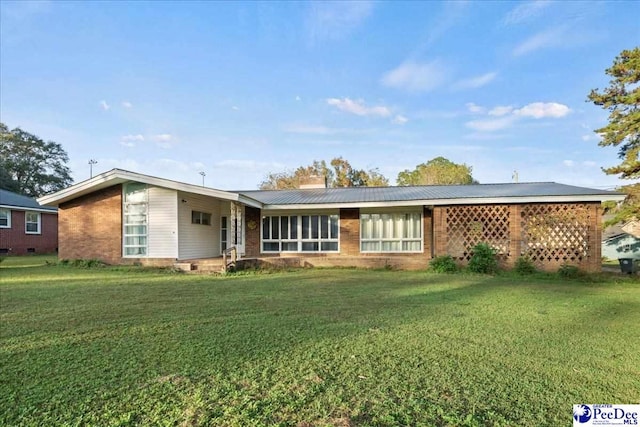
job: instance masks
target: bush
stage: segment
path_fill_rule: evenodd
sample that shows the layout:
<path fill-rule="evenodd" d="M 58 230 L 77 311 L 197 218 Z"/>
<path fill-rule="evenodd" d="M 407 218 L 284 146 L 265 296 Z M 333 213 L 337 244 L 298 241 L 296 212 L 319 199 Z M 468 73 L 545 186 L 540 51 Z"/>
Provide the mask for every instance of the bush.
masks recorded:
<path fill-rule="evenodd" d="M 564 264 L 558 269 L 558 273 L 561 277 L 568 278 L 576 278 L 580 276 L 581 272 L 578 267 L 568 264 Z"/>
<path fill-rule="evenodd" d="M 458 267 L 453 258 L 449 255 L 443 255 L 445 256 L 440 256 L 433 258 L 430 262 L 430 268 L 434 271 L 440 273 L 453 273 L 457 271 Z"/>
<path fill-rule="evenodd" d="M 470 271 L 477 273 L 491 274 L 497 272 L 498 268 L 498 264 L 496 254 L 496 250 L 486 243 L 480 243 L 473 247 L 472 252 L 473 255 L 469 261 L 468 267 Z"/>
<path fill-rule="evenodd" d="M 527 256 L 521 256 L 516 260 L 514 268 L 517 273 L 525 275 L 534 273 L 537 270 L 532 260 Z"/>

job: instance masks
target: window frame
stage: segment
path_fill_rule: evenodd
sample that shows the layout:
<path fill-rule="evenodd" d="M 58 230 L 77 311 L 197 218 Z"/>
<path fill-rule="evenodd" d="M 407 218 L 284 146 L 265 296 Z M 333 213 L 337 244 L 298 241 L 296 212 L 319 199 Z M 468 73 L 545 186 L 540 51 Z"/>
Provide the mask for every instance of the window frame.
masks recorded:
<path fill-rule="evenodd" d="M 212 214 L 207 212 L 192 210 L 191 213 L 191 224 L 196 225 L 212 226 Z M 197 213 L 198 221 L 194 221 L 194 215 L 196 215 Z M 206 223 L 202 222 L 205 218 L 209 221 Z"/>
<path fill-rule="evenodd" d="M 327 253 L 340 253 L 340 217 L 339 213 L 331 212 L 314 212 L 313 214 L 301 213 L 281 213 L 274 215 L 263 215 L 260 228 L 260 253 L 267 254 L 290 253 L 308 254 Z M 317 250 L 303 250 L 304 244 L 317 244 Z M 278 233 L 278 237 L 274 238 L 273 230 L 274 218 L 277 218 Z M 269 250 L 265 249 L 265 244 L 277 244 L 278 250 Z M 282 218 L 287 218 L 286 222 L 287 226 L 287 234 L 284 238 L 282 232 L 284 223 Z M 268 220 L 269 224 L 268 233 L 270 238 L 265 238 L 265 220 Z M 335 245 L 336 249 L 332 250 L 323 249 L 323 244 L 328 244 Z M 295 244 L 296 250 L 286 249 L 282 250 L 284 244 L 290 245 Z M 326 217 L 326 234 L 328 236 L 323 238 L 323 227 L 324 217 Z M 316 221 L 317 227 L 317 237 L 312 237 L 315 235 L 313 221 Z M 295 229 L 292 225 L 292 218 L 295 218 Z M 305 222 L 307 223 L 307 230 L 302 229 Z M 309 218 L 304 221 L 303 218 Z"/>
<path fill-rule="evenodd" d="M 25 211 L 25 234 L 36 235 L 38 235 L 42 233 L 41 217 L 42 217 L 40 212 L 32 211 Z M 37 226 L 37 230 L 35 231 L 29 231 L 28 228 L 29 224 L 36 224 Z M 37 216 L 37 220 L 35 221 L 29 221 L 27 217 L 31 214 Z"/>
<path fill-rule="evenodd" d="M 4 228 L 8 229 L 12 228 L 11 225 L 12 210 L 7 208 L 0 208 L 0 213 L 4 212 L 6 214 L 7 224 L 5 225 L 1 225 L 0 223 L 0 228 Z"/>
<path fill-rule="evenodd" d="M 122 236 L 122 256 L 125 258 L 144 258 L 148 257 L 149 229 L 149 212 L 148 189 L 148 185 L 136 182 L 128 182 L 122 186 Z M 144 190 L 144 200 L 131 202 L 127 201 L 127 188 L 132 185 L 141 185 Z M 126 244 L 126 237 L 144 237 L 145 244 Z M 134 223 L 127 222 L 127 216 L 144 216 L 144 223 L 132 222 Z M 143 213 L 136 212 L 134 213 L 128 212 L 128 207 L 133 205 L 144 206 Z M 145 231 L 144 233 L 127 233 L 127 227 L 140 227 L 143 226 Z M 128 248 L 144 248 L 144 253 L 127 254 Z"/>
<path fill-rule="evenodd" d="M 360 211 L 359 220 L 360 227 L 359 232 L 359 245 L 360 253 L 366 254 L 395 253 L 401 254 L 424 253 L 424 237 L 425 233 L 424 220 L 424 212 L 415 210 L 371 210 Z M 403 215 L 405 216 L 401 232 L 399 237 L 384 237 L 384 226 L 381 226 L 381 236 L 377 238 L 363 238 L 363 229 L 365 225 L 364 216 L 372 216 L 378 214 L 380 222 L 383 220 L 382 215 L 391 215 L 392 218 L 397 215 Z M 407 221 L 406 215 L 419 215 L 419 223 L 420 227 L 419 232 L 420 237 L 404 237 Z M 363 250 L 363 243 L 372 243 L 378 241 L 380 249 L 376 250 Z M 400 249 L 394 250 L 383 250 L 384 242 L 388 243 L 395 242 L 399 243 Z M 404 243 L 414 243 L 419 242 L 420 250 L 403 250 Z"/>

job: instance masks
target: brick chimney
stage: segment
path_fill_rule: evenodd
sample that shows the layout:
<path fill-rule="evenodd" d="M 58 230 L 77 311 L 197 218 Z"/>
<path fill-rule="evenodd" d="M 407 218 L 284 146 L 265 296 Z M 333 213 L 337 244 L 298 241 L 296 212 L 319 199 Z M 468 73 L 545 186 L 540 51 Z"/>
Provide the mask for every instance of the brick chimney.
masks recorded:
<path fill-rule="evenodd" d="M 327 188 L 327 184 L 325 176 L 312 175 L 300 181 L 299 189 L 322 189 Z"/>

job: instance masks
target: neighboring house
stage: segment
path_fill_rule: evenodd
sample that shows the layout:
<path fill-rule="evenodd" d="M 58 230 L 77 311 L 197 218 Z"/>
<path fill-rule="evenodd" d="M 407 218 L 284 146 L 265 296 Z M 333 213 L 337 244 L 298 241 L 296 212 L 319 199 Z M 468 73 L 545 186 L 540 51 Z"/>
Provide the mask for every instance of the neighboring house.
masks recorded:
<path fill-rule="evenodd" d="M 602 248 L 602 256 L 611 259 L 627 258 L 640 259 L 640 238 L 630 233 L 638 230 L 636 225 L 638 221 L 630 221 L 624 224 L 617 224 L 606 228 L 603 233 Z"/>
<path fill-rule="evenodd" d="M 338 266 L 393 267 L 410 269 L 425 268 L 434 256 L 449 254 L 463 265 L 470 259 L 472 246 L 485 241 L 497 250 L 502 264 L 512 266 L 520 255 L 527 255 L 543 269 L 554 269 L 566 262 L 587 270 L 600 270 L 601 261 L 601 201 L 623 201 L 625 194 L 553 183 L 525 183 L 371 188 L 312 188 L 270 191 L 223 191 L 115 169 L 40 199 L 41 204 L 59 207 L 59 255 L 61 259 L 95 258 L 114 264 L 138 262 L 144 264 L 169 265 L 178 260 L 219 257 L 226 248 L 236 247 L 241 256 L 267 262 L 314 266 Z"/>
<path fill-rule="evenodd" d="M 0 189 L 0 255 L 21 255 L 29 253 L 52 253 L 56 251 L 58 246 L 58 238 L 57 209 L 40 205 L 35 199 L 8 191 Z"/>

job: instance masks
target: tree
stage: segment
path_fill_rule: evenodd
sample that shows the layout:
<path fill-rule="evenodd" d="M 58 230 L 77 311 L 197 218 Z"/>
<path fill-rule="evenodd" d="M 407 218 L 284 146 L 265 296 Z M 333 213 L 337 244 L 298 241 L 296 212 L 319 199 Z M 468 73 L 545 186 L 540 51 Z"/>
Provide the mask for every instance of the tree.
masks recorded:
<path fill-rule="evenodd" d="M 401 186 L 420 185 L 443 185 L 466 184 L 474 184 L 478 182 L 472 176 L 472 167 L 465 164 L 457 164 L 443 157 L 437 157 L 427 162 L 417 165 L 414 170 L 405 170 L 399 173 L 397 179 L 397 185 Z"/>
<path fill-rule="evenodd" d="M 621 174 L 620 178 L 627 179 L 640 178 L 640 85 L 640 48 L 636 47 L 632 50 L 625 50 L 615 58 L 613 65 L 604 72 L 613 77 L 608 88 L 601 92 L 594 88 L 588 96 L 588 100 L 610 112 L 608 125 L 594 131 L 601 136 L 600 146 L 620 146 L 619 156 L 623 161 L 619 165 L 603 169 L 605 173 L 614 175 Z"/>
<path fill-rule="evenodd" d="M 1 188 L 20 193 L 32 197 L 36 197 L 60 190 L 70 185 L 73 181 L 70 174 L 70 170 L 66 165 L 69 156 L 59 143 L 50 141 L 46 142 L 34 135 L 17 128 L 11 130 L 4 124 L 0 122 L 0 171 L 0 184 Z"/>
<path fill-rule="evenodd" d="M 594 131 L 603 138 L 598 144 L 603 147 L 610 146 L 619 147 L 618 157 L 623 161 L 618 165 L 602 169 L 608 175 L 619 175 L 623 179 L 640 179 L 640 85 L 640 47 L 630 50 L 624 50 L 615 58 L 612 66 L 604 71 L 611 77 L 610 86 L 601 92 L 594 88 L 588 96 L 588 100 L 609 111 L 609 123 L 605 126 Z M 618 190 L 628 194 L 627 198 L 621 205 L 608 210 L 616 215 L 608 224 L 621 222 L 638 216 L 640 211 L 640 183 L 620 187 Z"/>
<path fill-rule="evenodd" d="M 299 188 L 301 184 L 305 183 L 312 177 L 323 177 L 326 181 L 328 187 L 346 187 L 369 186 L 388 186 L 388 179 L 383 176 L 377 169 L 354 169 L 349 162 L 341 157 L 338 157 L 331 160 L 330 164 L 331 169 L 324 160 L 320 161 L 315 160 L 311 165 L 299 167 L 293 171 L 272 173 L 268 174 L 264 181 L 260 185 L 261 190 L 292 189 Z"/>

